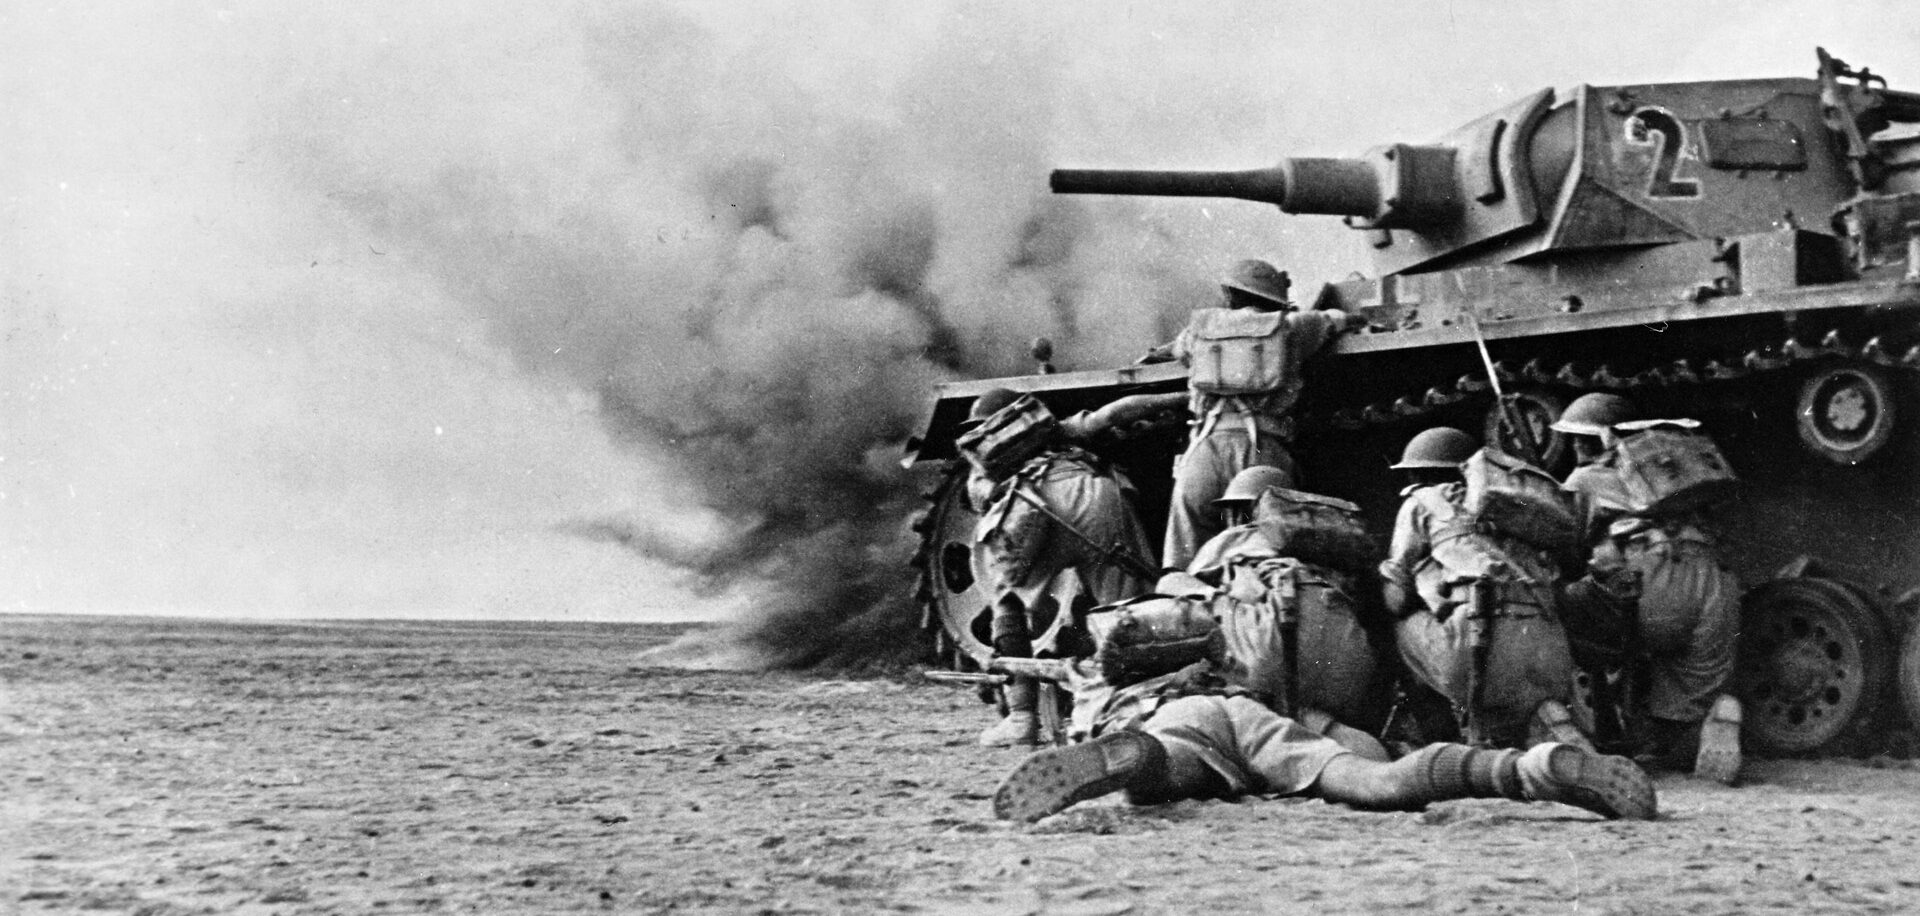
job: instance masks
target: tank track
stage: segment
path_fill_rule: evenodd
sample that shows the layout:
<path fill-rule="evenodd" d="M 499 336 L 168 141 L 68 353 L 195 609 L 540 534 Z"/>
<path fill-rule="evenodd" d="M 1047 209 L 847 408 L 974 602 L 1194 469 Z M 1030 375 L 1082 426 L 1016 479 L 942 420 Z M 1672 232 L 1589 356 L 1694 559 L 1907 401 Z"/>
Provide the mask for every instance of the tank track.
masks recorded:
<path fill-rule="evenodd" d="M 1792 336 L 1777 347 L 1749 350 L 1735 358 L 1682 359 L 1624 375 L 1605 362 L 1586 368 L 1574 361 L 1551 366 L 1538 358 L 1517 366 L 1510 361 L 1495 362 L 1494 370 L 1501 384 L 1533 384 L 1562 386 L 1582 390 L 1625 390 L 1654 387 L 1671 387 L 1745 378 L 1755 374 L 1782 370 L 1799 363 L 1823 359 L 1853 359 L 1888 368 L 1920 371 L 1920 343 L 1895 355 L 1878 335 L 1859 346 L 1850 345 L 1834 330 L 1813 345 Z M 1425 418 L 1441 409 L 1489 391 L 1493 387 L 1484 373 L 1468 373 L 1452 383 L 1434 386 L 1419 394 L 1340 409 L 1324 415 L 1309 417 L 1309 421 L 1349 431 Z"/>

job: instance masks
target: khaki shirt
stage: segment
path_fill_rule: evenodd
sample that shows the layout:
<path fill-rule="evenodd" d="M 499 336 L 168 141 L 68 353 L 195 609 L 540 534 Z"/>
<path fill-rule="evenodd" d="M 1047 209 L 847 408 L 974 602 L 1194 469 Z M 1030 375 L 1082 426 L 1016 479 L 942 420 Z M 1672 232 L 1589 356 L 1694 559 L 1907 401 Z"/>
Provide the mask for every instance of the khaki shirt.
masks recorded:
<path fill-rule="evenodd" d="M 1303 386 L 1302 364 L 1322 348 L 1348 324 L 1350 314 L 1340 309 L 1291 311 L 1285 316 L 1287 351 L 1283 372 L 1286 378 L 1277 390 L 1262 394 L 1225 397 L 1195 391 L 1191 393 L 1190 412 L 1196 418 L 1204 418 L 1217 407 L 1221 410 L 1216 426 L 1240 427 L 1247 418 L 1277 422 L 1292 410 Z M 1171 346 L 1171 354 L 1185 365 L 1191 365 L 1192 327 L 1181 330 Z M 1269 429 L 1269 433 L 1285 435 L 1284 429 Z"/>
<path fill-rule="evenodd" d="M 1378 568 L 1383 579 L 1407 594 L 1418 594 L 1429 609 L 1442 616 L 1471 599 L 1467 585 L 1479 577 L 1493 575 L 1497 566 L 1505 567 L 1506 575 L 1494 577 L 1517 585 L 1504 594 L 1505 603 L 1527 603 L 1542 608 L 1553 607 L 1552 585 L 1559 575 L 1552 554 L 1509 537 L 1479 531 L 1464 507 L 1466 490 L 1463 482 L 1405 488 L 1387 557 Z"/>

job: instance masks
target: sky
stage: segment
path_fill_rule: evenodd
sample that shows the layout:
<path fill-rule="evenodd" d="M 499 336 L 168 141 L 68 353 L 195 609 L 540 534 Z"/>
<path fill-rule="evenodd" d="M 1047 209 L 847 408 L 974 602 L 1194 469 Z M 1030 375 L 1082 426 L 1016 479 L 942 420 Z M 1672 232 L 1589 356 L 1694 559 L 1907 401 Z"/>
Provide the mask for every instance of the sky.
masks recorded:
<path fill-rule="evenodd" d="M 0 612 L 746 622 L 776 643 L 873 616 L 900 617 L 915 486 L 895 461 L 935 382 L 1025 371 L 1024 341 L 1046 333 L 1068 369 L 1121 362 L 1166 334 L 1226 262 L 1251 255 L 1276 259 L 1306 288 L 1365 268 L 1360 245 L 1330 220 L 1290 219 L 1261 204 L 1216 201 L 1066 200 L 1045 193 L 1045 171 L 1058 166 L 1242 168 L 1428 138 L 1542 87 L 1813 74 L 1815 45 L 1914 87 L 1920 22 L 1893 2 L 1194 2 L 438 3 L 12 3 L 0 16 Z"/>

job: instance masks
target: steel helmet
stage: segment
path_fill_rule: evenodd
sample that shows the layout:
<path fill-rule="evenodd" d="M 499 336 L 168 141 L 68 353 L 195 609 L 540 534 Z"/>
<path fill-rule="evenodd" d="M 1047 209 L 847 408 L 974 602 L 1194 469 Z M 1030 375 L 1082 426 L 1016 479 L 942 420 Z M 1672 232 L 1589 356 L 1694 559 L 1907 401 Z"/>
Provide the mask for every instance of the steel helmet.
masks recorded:
<path fill-rule="evenodd" d="M 1436 427 L 1421 432 L 1410 440 L 1405 447 L 1400 462 L 1390 466 L 1394 469 L 1437 468 L 1455 468 L 1472 456 L 1479 448 L 1477 441 L 1467 433 L 1451 427 Z"/>
<path fill-rule="evenodd" d="M 1598 436 L 1616 424 L 1639 419 L 1639 412 L 1632 402 L 1617 394 L 1597 392 L 1583 395 L 1572 402 L 1550 428 L 1555 431 L 1573 434 Z"/>
<path fill-rule="evenodd" d="M 1256 259 L 1238 261 L 1220 282 L 1223 288 L 1242 291 L 1272 302 L 1279 308 L 1289 304 L 1288 296 L 1291 284 L 1288 273 L 1277 269 L 1268 261 Z"/>
<path fill-rule="evenodd" d="M 996 413 L 1008 406 L 1021 397 L 1021 393 L 1010 389 L 997 387 L 989 389 L 976 397 L 972 405 L 968 417 L 960 423 L 961 429 L 968 429 L 978 425 Z"/>
<path fill-rule="evenodd" d="M 1230 482 L 1223 495 L 1212 503 L 1217 506 L 1223 506 L 1256 500 L 1269 489 L 1292 487 L 1292 475 L 1287 471 L 1277 467 L 1261 465 L 1247 468 L 1239 472 Z"/>

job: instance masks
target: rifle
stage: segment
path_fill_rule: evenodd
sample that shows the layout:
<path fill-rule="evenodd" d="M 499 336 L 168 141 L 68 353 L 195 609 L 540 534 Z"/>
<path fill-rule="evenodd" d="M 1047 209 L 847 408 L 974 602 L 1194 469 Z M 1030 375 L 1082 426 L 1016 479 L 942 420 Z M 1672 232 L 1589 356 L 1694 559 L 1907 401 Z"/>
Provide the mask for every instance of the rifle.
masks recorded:
<path fill-rule="evenodd" d="M 1288 718 L 1295 718 L 1299 705 L 1298 628 L 1300 615 L 1299 611 L 1298 587 L 1294 571 L 1289 571 L 1277 585 L 1279 606 L 1278 627 L 1281 639 L 1282 681 L 1284 695 L 1275 711 Z"/>
<path fill-rule="evenodd" d="M 1087 535 L 1051 509 L 1042 499 L 1026 490 L 1021 479 L 1015 479 L 1012 485 L 1012 492 L 1087 545 L 1095 550 L 1102 559 L 1120 566 L 1149 584 L 1158 578 L 1159 572 L 1129 552 L 1122 551 L 1119 544 L 1103 545 Z"/>
<path fill-rule="evenodd" d="M 1493 360 L 1476 316 L 1473 312 L 1467 310 L 1464 314 L 1474 338 L 1506 425 L 1513 430 L 1516 442 L 1522 452 L 1520 457 L 1536 467 L 1541 464 L 1541 446 L 1534 437 L 1532 428 L 1518 406 L 1517 395 L 1510 395 L 1504 392 Z"/>
<path fill-rule="evenodd" d="M 1467 623 L 1469 655 L 1466 744 L 1476 747 L 1490 746 L 1484 715 L 1484 697 L 1487 669 L 1490 658 L 1497 601 L 1497 579 L 1500 569 L 1497 565 L 1486 574 L 1477 578 L 1471 584 Z"/>
<path fill-rule="evenodd" d="M 1028 658 L 996 655 L 989 659 L 983 672 L 942 671 L 929 670 L 922 673 L 927 679 L 938 682 L 973 686 L 1003 684 L 1012 677 L 1026 677 L 1057 683 L 1066 683 L 1070 677 L 1071 661 L 1062 659 Z"/>
<path fill-rule="evenodd" d="M 1044 739 L 1055 745 L 1067 744 L 1067 724 L 1062 716 L 1062 686 L 1068 684 L 1072 668 L 1070 660 L 1000 656 L 990 657 L 983 672 L 927 671 L 922 673 L 929 681 L 967 686 L 1002 685 L 1014 677 L 1028 677 L 1038 681 L 1037 711 L 1040 718 L 1040 731 Z"/>

